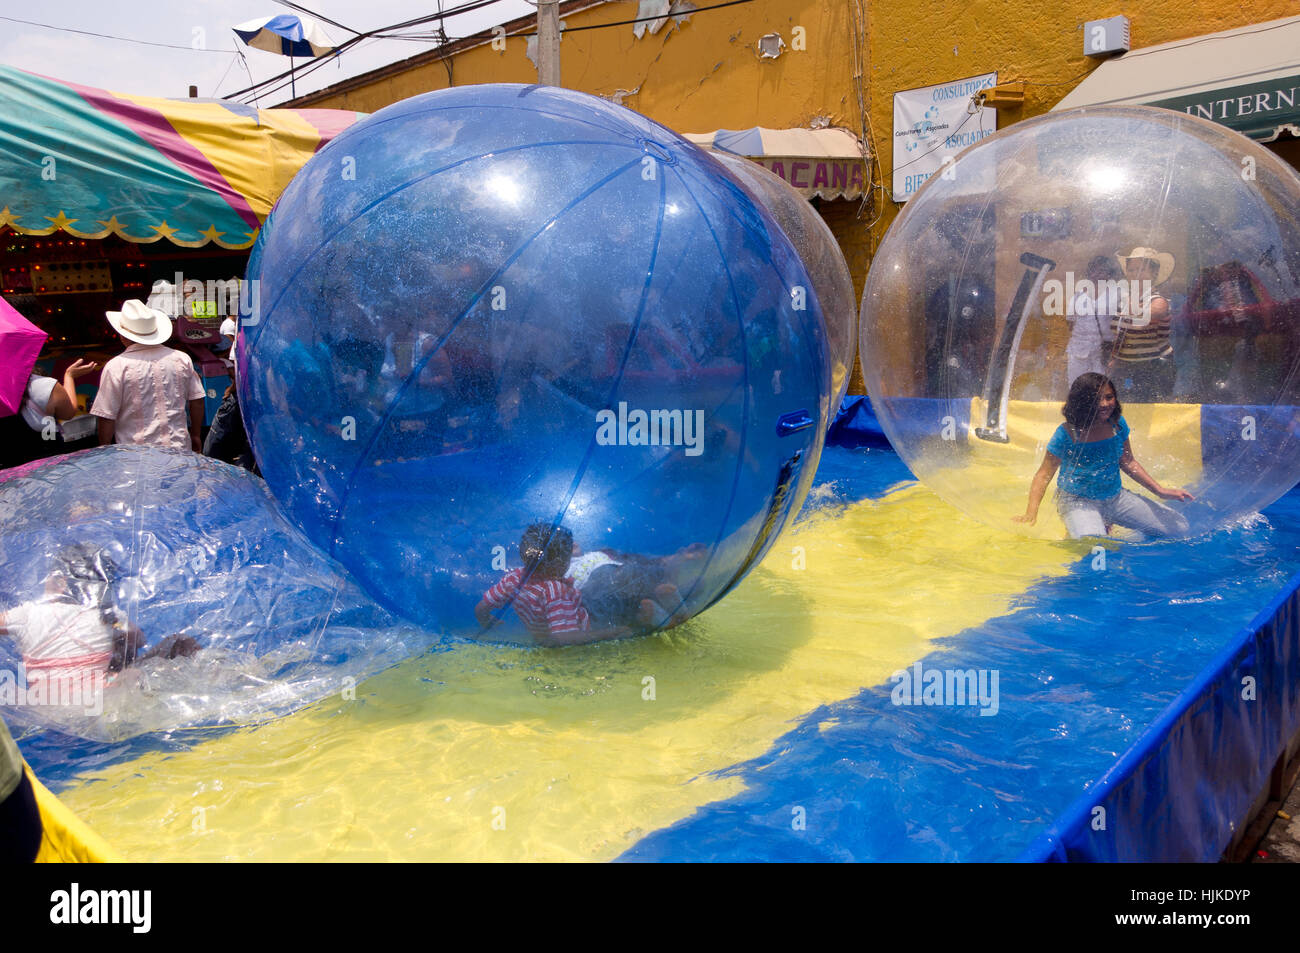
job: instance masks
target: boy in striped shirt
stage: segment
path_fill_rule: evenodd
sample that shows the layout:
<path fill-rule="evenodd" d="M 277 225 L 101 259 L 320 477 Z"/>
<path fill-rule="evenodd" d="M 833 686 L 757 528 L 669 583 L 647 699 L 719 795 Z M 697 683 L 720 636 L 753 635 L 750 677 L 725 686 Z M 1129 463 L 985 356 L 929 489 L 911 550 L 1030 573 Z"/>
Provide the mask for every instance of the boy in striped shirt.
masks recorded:
<path fill-rule="evenodd" d="M 592 630 L 590 617 L 583 605 L 580 593 L 566 577 L 572 555 L 573 545 L 572 535 L 567 529 L 540 522 L 529 526 L 520 538 L 519 551 L 524 567 L 510 571 L 485 593 L 475 610 L 476 617 L 483 630 L 489 629 L 500 621 L 492 612 L 511 605 L 530 633 L 540 644 L 555 645 L 579 644 L 629 635 L 632 630 L 622 626 L 597 630 Z"/>

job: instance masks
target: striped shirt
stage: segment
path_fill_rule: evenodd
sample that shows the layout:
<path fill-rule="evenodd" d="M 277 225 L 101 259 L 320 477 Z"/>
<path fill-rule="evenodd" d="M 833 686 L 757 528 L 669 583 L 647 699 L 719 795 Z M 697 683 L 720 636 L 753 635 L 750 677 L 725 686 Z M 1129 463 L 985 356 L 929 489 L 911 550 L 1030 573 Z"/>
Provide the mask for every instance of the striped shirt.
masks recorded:
<path fill-rule="evenodd" d="M 1136 315 L 1117 315 L 1112 318 L 1112 329 L 1115 337 L 1114 358 L 1119 361 L 1139 363 L 1171 356 L 1173 351 L 1170 341 L 1170 324 L 1168 316 L 1162 321 L 1150 316 L 1150 311 L 1157 299 L 1164 300 L 1161 295 L 1153 295 L 1142 302 L 1142 310 Z"/>
<path fill-rule="evenodd" d="M 532 635 L 539 636 L 568 632 L 586 631 L 590 630 L 590 620 L 579 593 L 568 580 L 544 580 L 534 576 L 521 586 L 526 570 L 516 569 L 510 571 L 484 595 L 484 601 L 491 609 L 499 609 L 512 604 L 519 617 Z"/>

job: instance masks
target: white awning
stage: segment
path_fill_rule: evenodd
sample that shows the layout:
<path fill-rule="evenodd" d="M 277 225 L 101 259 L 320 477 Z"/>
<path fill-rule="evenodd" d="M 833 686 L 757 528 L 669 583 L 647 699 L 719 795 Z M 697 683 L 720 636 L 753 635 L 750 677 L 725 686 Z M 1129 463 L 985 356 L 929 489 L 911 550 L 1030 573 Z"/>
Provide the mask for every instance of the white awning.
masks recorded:
<path fill-rule="evenodd" d="M 1217 121 L 1259 141 L 1273 141 L 1284 131 L 1300 137 L 1300 16 L 1297 16 L 1139 49 L 1104 62 L 1053 108 L 1053 112 L 1083 105 L 1154 105 Z"/>
<path fill-rule="evenodd" d="M 702 147 L 750 158 L 783 179 L 807 198 L 858 199 L 866 188 L 866 160 L 859 139 L 849 130 L 837 127 L 818 129 L 795 128 L 777 129 L 757 126 L 742 130 L 720 130 L 699 134 L 686 133 L 684 137 Z"/>

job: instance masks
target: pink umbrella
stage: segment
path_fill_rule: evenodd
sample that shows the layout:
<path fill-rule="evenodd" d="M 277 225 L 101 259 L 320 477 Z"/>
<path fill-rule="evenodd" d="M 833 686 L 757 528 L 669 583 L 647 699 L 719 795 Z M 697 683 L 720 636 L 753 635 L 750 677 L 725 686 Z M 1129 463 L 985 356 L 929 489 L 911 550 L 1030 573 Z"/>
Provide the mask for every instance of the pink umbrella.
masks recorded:
<path fill-rule="evenodd" d="M 0 417 L 11 415 L 19 411 L 35 361 L 47 337 L 46 333 L 31 323 L 0 297 Z"/>

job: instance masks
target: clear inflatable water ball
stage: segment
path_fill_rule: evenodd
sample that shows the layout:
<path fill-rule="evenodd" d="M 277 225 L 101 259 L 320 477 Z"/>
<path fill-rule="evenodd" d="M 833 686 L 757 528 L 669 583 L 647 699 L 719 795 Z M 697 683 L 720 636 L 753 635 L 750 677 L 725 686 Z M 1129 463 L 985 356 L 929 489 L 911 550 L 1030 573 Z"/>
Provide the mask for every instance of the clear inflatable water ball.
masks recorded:
<path fill-rule="evenodd" d="M 986 138 L 928 181 L 891 226 L 872 265 L 861 305 L 861 355 L 867 388 L 888 437 L 913 472 L 947 501 L 988 524 L 1049 537 L 1183 537 L 1231 525 L 1279 498 L 1300 474 L 1300 178 L 1267 149 L 1219 125 L 1167 110 L 1140 107 L 1090 107 L 1037 117 Z"/>
<path fill-rule="evenodd" d="M 411 618 L 459 635 L 550 644 L 653 631 L 681 622 L 718 600 L 760 560 L 805 496 L 820 454 L 829 405 L 830 367 L 826 330 L 814 285 L 778 224 L 715 161 L 673 132 L 619 106 L 582 94 L 546 87 L 474 86 L 426 94 L 383 109 L 333 140 L 292 180 L 259 238 L 248 268 L 259 298 L 239 340 L 240 395 L 254 449 L 271 490 L 308 535 L 351 569 L 383 604 Z"/>
<path fill-rule="evenodd" d="M 807 199 L 777 175 L 748 159 L 715 150 L 712 155 L 753 192 L 776 220 L 797 251 L 816 289 L 824 319 L 831 359 L 831 407 L 833 412 L 840 406 L 848 387 L 857 351 L 858 316 L 859 310 L 853 287 L 852 277 L 839 244 L 829 227 Z"/>
<path fill-rule="evenodd" d="M 111 742 L 149 732 L 252 724 L 302 708 L 433 645 L 438 637 L 403 622 L 373 602 L 339 565 L 315 548 L 285 518 L 262 482 L 245 471 L 189 452 L 119 445 L 54 457 L 0 473 L 0 706 L 12 728 L 52 730 L 77 737 Z"/>

